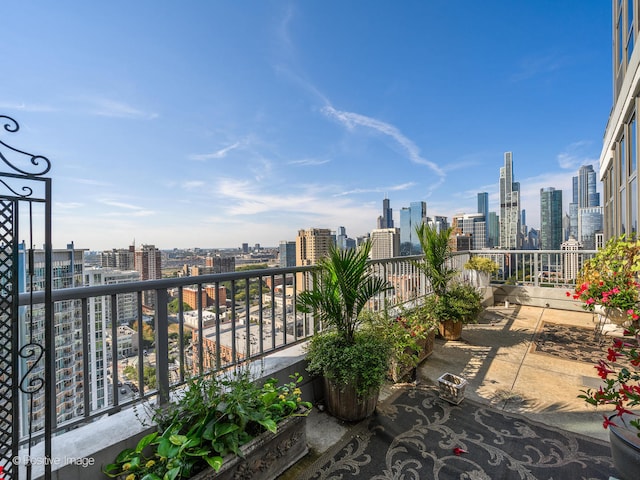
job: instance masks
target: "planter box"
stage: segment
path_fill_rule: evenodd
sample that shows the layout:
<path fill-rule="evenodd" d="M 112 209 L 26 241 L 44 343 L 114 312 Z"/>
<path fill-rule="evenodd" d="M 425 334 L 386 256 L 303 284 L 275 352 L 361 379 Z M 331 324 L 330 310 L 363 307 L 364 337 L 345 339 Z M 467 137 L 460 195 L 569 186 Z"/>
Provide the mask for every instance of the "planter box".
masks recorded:
<path fill-rule="evenodd" d="M 450 373 L 446 373 L 438 378 L 439 392 L 439 397 L 453 404 L 458 404 L 463 400 L 465 388 L 468 382 L 463 378 Z"/>
<path fill-rule="evenodd" d="M 461 337 L 463 322 L 459 321 L 455 322 L 451 320 L 447 320 L 439 323 L 439 332 L 442 338 L 453 341 L 459 340 Z"/>
<path fill-rule="evenodd" d="M 416 378 L 416 366 L 420 364 L 433 353 L 435 341 L 435 328 L 423 339 L 421 339 L 417 342 L 419 347 L 417 354 L 417 358 L 416 365 L 399 363 L 396 358 L 391 358 L 389 371 L 387 377 L 396 383 L 405 382 L 413 382 Z M 407 349 L 405 353 L 412 354 L 413 350 Z"/>
<path fill-rule="evenodd" d="M 339 419 L 349 422 L 354 422 L 362 420 L 372 415 L 376 408 L 378 402 L 379 390 L 372 391 L 366 396 L 359 396 L 356 391 L 355 387 L 350 385 L 343 386 L 335 384 L 333 381 L 324 377 L 324 390 L 326 406 L 330 414 Z"/>
<path fill-rule="evenodd" d="M 278 424 L 278 429 L 277 433 L 266 432 L 240 448 L 245 458 L 231 456 L 225 459 L 223 465 L 217 473 L 212 469 L 206 470 L 192 477 L 193 480 L 230 480 L 234 479 L 271 480 L 276 478 L 308 453 L 308 448 L 306 440 L 306 416 L 297 416 L 288 418 Z"/>

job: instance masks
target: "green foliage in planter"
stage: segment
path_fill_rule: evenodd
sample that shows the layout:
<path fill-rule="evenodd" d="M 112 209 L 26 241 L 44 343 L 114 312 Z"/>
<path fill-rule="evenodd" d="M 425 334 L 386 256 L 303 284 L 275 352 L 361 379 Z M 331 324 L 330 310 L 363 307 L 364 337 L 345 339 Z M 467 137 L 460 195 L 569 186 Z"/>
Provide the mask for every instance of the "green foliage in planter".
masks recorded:
<path fill-rule="evenodd" d="M 154 411 L 153 419 L 157 424 L 157 431 L 145 436 L 134 449 L 124 449 L 113 462 L 105 467 L 105 473 L 110 476 L 130 480 L 172 480 L 188 478 L 209 466 L 218 471 L 222 465 L 224 456 L 228 454 L 241 455 L 240 447 L 265 431 L 276 432 L 278 423 L 288 416 L 307 414 L 312 405 L 300 399 L 301 392 L 299 387 L 302 377 L 297 374 L 291 377 L 291 382 L 281 386 L 277 386 L 277 380 L 271 379 L 260 385 L 253 380 L 247 367 L 236 372 L 219 376 L 208 376 L 191 379 L 177 401 Z"/>
<path fill-rule="evenodd" d="M 450 261 L 452 254 L 450 243 L 450 236 L 453 228 L 439 230 L 434 226 L 430 226 L 424 223 L 415 228 L 422 249 L 424 254 L 424 260 L 420 262 L 415 262 L 416 266 L 421 269 L 428 280 L 435 294 L 439 296 L 445 294 L 449 285 L 457 273 L 456 269 L 450 268 Z"/>
<path fill-rule="evenodd" d="M 443 322 L 449 320 L 456 322 L 471 323 L 475 323 L 482 308 L 482 297 L 476 288 L 471 285 L 463 283 L 454 283 L 443 296 L 431 295 L 425 300 L 424 311 L 427 316 L 431 319 L 438 322 Z"/>
<path fill-rule="evenodd" d="M 336 331 L 325 332 L 314 335 L 307 346 L 308 371 L 313 374 L 320 374 L 340 385 L 354 385 L 359 396 L 365 396 L 381 386 L 384 381 L 388 369 L 391 350 L 391 346 L 383 334 L 373 329 L 364 328 L 355 332 L 352 342 Z"/>
<path fill-rule="evenodd" d="M 487 257 L 479 256 L 475 255 L 468 261 L 464 264 L 464 268 L 468 270 L 474 270 L 486 273 L 493 274 L 498 272 L 499 266 L 496 262 L 491 259 Z"/>

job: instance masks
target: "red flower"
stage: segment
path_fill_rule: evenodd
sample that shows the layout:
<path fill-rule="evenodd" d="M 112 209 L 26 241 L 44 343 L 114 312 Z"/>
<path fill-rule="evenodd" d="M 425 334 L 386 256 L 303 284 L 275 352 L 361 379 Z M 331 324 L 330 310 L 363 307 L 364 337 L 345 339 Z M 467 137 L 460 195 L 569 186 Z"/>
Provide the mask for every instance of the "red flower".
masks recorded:
<path fill-rule="evenodd" d="M 616 362 L 617 358 L 622 355 L 622 354 L 611 348 L 609 348 L 608 351 L 607 360 L 611 361 L 612 362 Z"/>
<path fill-rule="evenodd" d="M 609 427 L 610 426 L 617 426 L 614 422 L 610 421 L 607 417 L 603 415 L 604 419 L 603 424 L 603 426 L 605 429 Z"/>
<path fill-rule="evenodd" d="M 463 453 L 468 453 L 467 451 L 458 447 L 456 447 L 453 449 L 453 453 L 457 456 L 461 455 Z"/>
<path fill-rule="evenodd" d="M 608 368 L 608 366 L 603 360 L 599 360 L 598 365 L 595 366 L 598 372 L 598 374 L 602 379 L 606 379 L 609 373 L 614 373 L 616 372 Z"/>

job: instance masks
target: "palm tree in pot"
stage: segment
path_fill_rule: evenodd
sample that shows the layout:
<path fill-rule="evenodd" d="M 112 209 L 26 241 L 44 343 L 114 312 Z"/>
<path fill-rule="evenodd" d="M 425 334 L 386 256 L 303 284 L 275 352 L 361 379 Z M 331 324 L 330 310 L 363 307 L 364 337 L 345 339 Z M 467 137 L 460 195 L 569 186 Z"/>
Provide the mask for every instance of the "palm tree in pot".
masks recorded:
<path fill-rule="evenodd" d="M 320 322 L 322 330 L 317 332 L 310 341 L 307 348 L 308 369 L 311 373 L 323 375 L 325 384 L 325 398 L 329 412 L 338 418 L 349 421 L 357 421 L 370 415 L 375 409 L 379 391 L 389 366 L 390 348 L 379 329 L 362 327 L 361 313 L 373 298 L 391 287 L 386 280 L 374 275 L 368 265 L 371 242 L 366 242 L 357 249 L 342 250 L 332 247 L 328 256 L 322 259 L 313 273 L 313 287 L 298 295 L 297 310 L 306 313 L 313 313 Z"/>

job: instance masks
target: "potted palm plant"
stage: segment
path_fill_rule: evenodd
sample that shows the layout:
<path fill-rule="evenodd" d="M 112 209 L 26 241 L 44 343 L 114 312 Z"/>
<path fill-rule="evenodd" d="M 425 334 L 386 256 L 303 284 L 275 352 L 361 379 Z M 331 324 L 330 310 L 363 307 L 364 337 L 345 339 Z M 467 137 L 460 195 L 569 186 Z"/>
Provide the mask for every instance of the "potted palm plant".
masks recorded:
<path fill-rule="evenodd" d="M 435 226 L 423 224 L 415 229 L 425 258 L 416 264 L 421 270 L 429 282 L 433 291 L 432 295 L 427 297 L 424 304 L 424 310 L 429 320 L 437 322 L 441 337 L 450 340 L 458 340 L 461 335 L 462 326 L 466 323 L 476 321 L 481 309 L 482 298 L 478 290 L 471 285 L 454 281 L 458 271 L 450 266 L 452 254 L 450 243 L 451 228 L 438 230 Z"/>
<path fill-rule="evenodd" d="M 387 281 L 374 275 L 367 265 L 371 246 L 370 242 L 366 242 L 357 249 L 340 250 L 335 247 L 331 248 L 327 257 L 323 258 L 313 272 L 313 287 L 298 295 L 297 310 L 306 313 L 313 313 L 322 326 L 311 339 L 307 347 L 308 372 L 323 375 L 327 408 L 332 415 L 345 421 L 358 421 L 372 414 L 376 407 L 380 387 L 384 381 L 390 357 L 390 347 L 378 329 L 363 327 L 362 313 L 371 300 L 379 294 L 391 288 Z"/>

